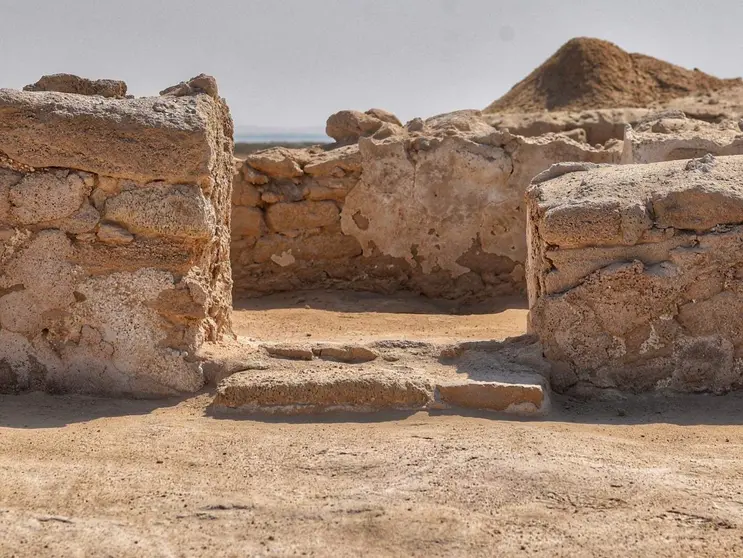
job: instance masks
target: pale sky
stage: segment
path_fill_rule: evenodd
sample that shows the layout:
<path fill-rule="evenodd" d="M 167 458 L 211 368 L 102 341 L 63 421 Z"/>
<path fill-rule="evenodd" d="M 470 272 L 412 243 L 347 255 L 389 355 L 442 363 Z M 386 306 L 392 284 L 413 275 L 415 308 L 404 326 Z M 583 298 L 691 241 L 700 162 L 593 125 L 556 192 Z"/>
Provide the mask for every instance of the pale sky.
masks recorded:
<path fill-rule="evenodd" d="M 125 79 L 133 95 L 148 95 L 202 72 L 214 75 L 238 125 L 292 127 L 323 126 L 328 115 L 343 108 L 363 110 L 376 106 L 393 111 L 403 120 L 466 108 L 483 108 L 514 85 L 566 41 L 574 36 L 590 36 L 613 41 L 626 50 L 640 52 L 723 77 L 743 76 L 743 2 L 730 0 L 554 0 L 0 0 L 0 87 L 19 88 L 38 79 L 43 74 L 65 72 L 92 78 Z"/>

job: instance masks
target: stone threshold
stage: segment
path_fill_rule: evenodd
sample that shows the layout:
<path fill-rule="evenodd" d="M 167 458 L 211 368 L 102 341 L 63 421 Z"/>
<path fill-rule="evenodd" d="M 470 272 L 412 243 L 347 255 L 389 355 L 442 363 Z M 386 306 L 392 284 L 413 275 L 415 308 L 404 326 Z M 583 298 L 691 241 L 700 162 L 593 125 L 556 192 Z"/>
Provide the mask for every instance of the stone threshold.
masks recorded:
<path fill-rule="evenodd" d="M 266 413 L 286 415 L 322 413 L 339 411 L 368 412 L 395 410 L 420 410 L 461 409 L 487 411 L 527 417 L 544 416 L 550 411 L 550 394 L 547 368 L 541 355 L 541 346 L 529 335 L 502 341 L 486 341 L 446 344 L 399 340 L 387 340 L 364 344 L 236 344 L 213 351 L 204 368 L 210 382 L 218 385 L 212 409 L 237 411 L 242 414 Z"/>

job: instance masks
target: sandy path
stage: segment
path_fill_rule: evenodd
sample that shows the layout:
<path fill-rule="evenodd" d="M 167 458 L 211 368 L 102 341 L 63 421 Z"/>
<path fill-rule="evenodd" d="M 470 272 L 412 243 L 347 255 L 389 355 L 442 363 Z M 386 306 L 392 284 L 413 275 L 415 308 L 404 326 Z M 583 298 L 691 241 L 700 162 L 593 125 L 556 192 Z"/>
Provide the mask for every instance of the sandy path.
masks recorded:
<path fill-rule="evenodd" d="M 459 339 L 499 339 L 522 334 L 526 331 L 527 306 L 525 300 L 518 298 L 504 299 L 494 302 L 462 306 L 454 302 L 430 299 L 408 293 L 389 295 L 332 291 L 313 291 L 309 292 L 273 295 L 257 299 L 236 300 L 233 320 L 235 332 L 239 335 L 262 341 L 294 341 L 310 339 L 314 341 L 365 341 L 382 338 L 399 338 L 436 341 Z"/>
<path fill-rule="evenodd" d="M 342 416 L 297 420 L 242 420 L 209 416 L 209 394 L 178 402 L 120 401 L 34 394 L 0 397 L 0 556 L 246 556 L 250 555 L 379 556 L 477 556 L 510 555 L 591 556 L 743 556 L 743 396 L 681 398 L 654 403 L 605 403 L 581 404 L 559 400 L 550 420 L 541 422 L 504 421 L 481 416 L 411 415 Z"/>

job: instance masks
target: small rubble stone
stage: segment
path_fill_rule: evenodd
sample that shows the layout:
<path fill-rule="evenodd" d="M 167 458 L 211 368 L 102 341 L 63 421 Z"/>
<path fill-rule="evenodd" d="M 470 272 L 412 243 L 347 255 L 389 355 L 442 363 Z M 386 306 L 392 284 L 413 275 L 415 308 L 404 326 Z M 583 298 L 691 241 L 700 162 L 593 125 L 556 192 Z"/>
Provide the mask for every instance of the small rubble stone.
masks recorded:
<path fill-rule="evenodd" d="M 217 82 L 215 78 L 211 76 L 202 73 L 197 76 L 186 81 L 167 88 L 160 92 L 160 96 L 173 96 L 177 97 L 201 94 L 206 94 L 216 99 L 219 98 Z"/>
<path fill-rule="evenodd" d="M 295 178 L 304 175 L 302 168 L 292 156 L 292 152 L 288 149 L 280 147 L 270 149 L 250 154 L 247 158 L 247 163 L 254 169 L 277 178 Z"/>
<path fill-rule="evenodd" d="M 260 209 L 252 207 L 233 207 L 232 212 L 232 217 L 231 228 L 233 236 L 238 236 L 257 237 L 261 235 L 265 228 L 263 213 Z"/>
<path fill-rule="evenodd" d="M 383 109 L 373 108 L 366 111 L 366 114 L 371 116 L 377 119 L 387 123 L 402 127 L 402 124 L 398 118 L 392 113 Z"/>
<path fill-rule="evenodd" d="M 379 357 L 373 350 L 360 346 L 342 346 L 340 347 L 322 347 L 319 351 L 319 356 L 324 359 L 333 360 L 346 363 L 360 363 L 371 362 Z"/>
<path fill-rule="evenodd" d="M 348 143 L 357 141 L 361 137 L 371 135 L 382 127 L 383 121 L 373 116 L 358 111 L 348 110 L 343 110 L 332 115 L 328 118 L 326 128 L 326 134 L 340 143 Z"/>
<path fill-rule="evenodd" d="M 30 91 L 39 92 L 43 91 L 68 93 L 92 96 L 100 96 L 110 98 L 125 98 L 127 91 L 127 87 L 126 82 L 106 79 L 92 80 L 69 74 L 54 74 L 42 76 L 36 83 L 24 87 L 24 91 Z"/>
<path fill-rule="evenodd" d="M 98 239 L 105 244 L 116 245 L 122 245 L 131 243 L 134 239 L 134 235 L 122 227 L 113 224 L 105 223 L 100 225 L 97 234 Z"/>
<path fill-rule="evenodd" d="M 312 349 L 309 347 L 285 345 L 280 345 L 278 346 L 266 346 L 265 348 L 270 357 L 275 358 L 297 360 L 312 360 L 314 356 Z"/>

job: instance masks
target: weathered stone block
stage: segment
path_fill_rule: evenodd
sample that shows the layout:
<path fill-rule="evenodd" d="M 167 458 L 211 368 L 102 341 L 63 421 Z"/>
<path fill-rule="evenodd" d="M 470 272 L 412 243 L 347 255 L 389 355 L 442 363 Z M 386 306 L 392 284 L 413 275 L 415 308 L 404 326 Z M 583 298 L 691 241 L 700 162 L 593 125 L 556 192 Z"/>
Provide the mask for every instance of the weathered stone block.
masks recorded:
<path fill-rule="evenodd" d="M 622 163 L 649 163 L 702 157 L 708 153 L 714 155 L 743 155 L 743 136 L 737 122 L 727 120 L 716 124 L 688 118 L 683 112 L 676 110 L 668 110 L 657 113 L 649 114 L 633 127 L 628 126 L 625 131 Z"/>
<path fill-rule="evenodd" d="M 340 220 L 338 206 L 331 201 L 305 201 L 293 203 L 278 203 L 266 208 L 266 221 L 270 229 L 277 232 L 297 230 L 306 230 L 335 224 Z"/>
<path fill-rule="evenodd" d="M 231 118 L 224 102 L 204 94 L 180 97 L 114 100 L 68 93 L 0 91 L 0 257 L 0 390 L 34 389 L 155 396 L 197 391 L 204 382 L 201 364 L 194 356 L 204 341 L 217 340 L 230 331 L 231 283 L 229 259 L 229 216 L 233 167 Z"/>
<path fill-rule="evenodd" d="M 183 97 L 158 97 L 121 100 L 54 92 L 31 92 L 0 89 L 0 151 L 17 163 L 35 168 L 55 167 L 82 170 L 110 177 L 129 179 L 142 184 L 155 180 L 208 186 L 215 180 L 212 175 L 214 154 L 222 148 L 219 129 L 214 126 L 214 118 L 223 112 L 218 101 L 206 95 Z"/>
<path fill-rule="evenodd" d="M 536 178 L 527 195 L 529 250 L 527 273 L 530 307 L 529 328 L 541 338 L 546 356 L 553 364 L 553 388 L 564 391 L 576 383 L 633 391 L 669 388 L 676 390 L 722 392 L 743 386 L 743 326 L 740 316 L 743 306 L 743 285 L 739 271 L 743 266 L 743 156 L 716 158 L 706 156 L 700 160 L 583 169 L 560 175 L 555 171 Z"/>
<path fill-rule="evenodd" d="M 254 169 L 278 178 L 293 178 L 301 176 L 303 173 L 302 169 L 296 160 L 292 157 L 293 153 L 289 149 L 278 147 L 250 154 L 247 158 L 247 163 Z"/>
<path fill-rule="evenodd" d="M 233 207 L 232 212 L 232 220 L 231 224 L 233 236 L 240 236 L 257 237 L 264 233 L 265 227 L 263 213 L 260 209 L 253 207 Z"/>

